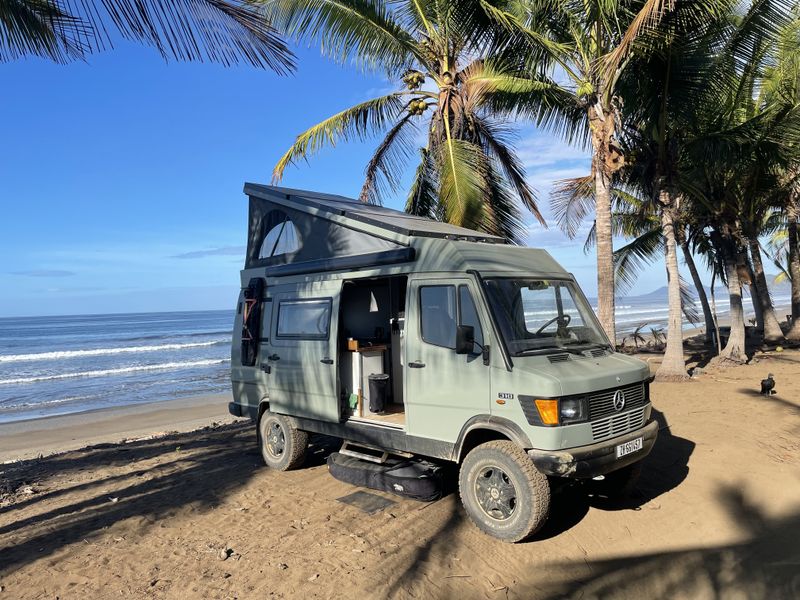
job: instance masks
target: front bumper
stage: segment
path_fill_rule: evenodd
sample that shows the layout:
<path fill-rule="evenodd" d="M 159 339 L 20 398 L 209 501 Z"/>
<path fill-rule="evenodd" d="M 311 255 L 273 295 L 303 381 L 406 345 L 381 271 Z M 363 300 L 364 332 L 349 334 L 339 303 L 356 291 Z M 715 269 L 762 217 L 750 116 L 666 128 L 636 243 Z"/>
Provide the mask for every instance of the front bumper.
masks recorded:
<path fill-rule="evenodd" d="M 537 469 L 542 473 L 549 476 L 576 478 L 590 478 L 608 473 L 629 465 L 642 459 L 648 455 L 654 444 L 658 434 L 659 427 L 657 422 L 653 420 L 645 426 L 618 437 L 591 445 L 562 451 L 552 451 L 531 449 L 527 451 Z M 642 449 L 617 460 L 615 449 L 617 445 L 630 441 L 639 437 L 643 438 Z"/>

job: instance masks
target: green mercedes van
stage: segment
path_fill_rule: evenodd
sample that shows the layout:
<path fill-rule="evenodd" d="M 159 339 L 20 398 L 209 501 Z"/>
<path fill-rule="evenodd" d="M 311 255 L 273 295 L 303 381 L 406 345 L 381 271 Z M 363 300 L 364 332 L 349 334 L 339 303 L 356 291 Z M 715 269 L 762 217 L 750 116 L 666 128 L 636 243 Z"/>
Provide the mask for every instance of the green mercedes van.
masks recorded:
<path fill-rule="evenodd" d="M 246 183 L 245 192 L 250 198 L 247 253 L 241 281 L 231 357 L 232 414 L 253 419 L 261 452 L 268 467 L 286 471 L 302 464 L 310 432 L 342 438 L 345 451 L 378 462 L 393 454 L 451 461 L 459 465 L 459 491 L 468 517 L 483 531 L 505 541 L 519 541 L 531 535 L 547 521 L 552 485 L 565 479 L 598 479 L 609 494 L 623 494 L 631 488 L 657 436 L 658 425 L 651 417 L 648 365 L 614 351 L 575 280 L 544 250 L 509 245 L 499 238 L 337 196 Z"/>

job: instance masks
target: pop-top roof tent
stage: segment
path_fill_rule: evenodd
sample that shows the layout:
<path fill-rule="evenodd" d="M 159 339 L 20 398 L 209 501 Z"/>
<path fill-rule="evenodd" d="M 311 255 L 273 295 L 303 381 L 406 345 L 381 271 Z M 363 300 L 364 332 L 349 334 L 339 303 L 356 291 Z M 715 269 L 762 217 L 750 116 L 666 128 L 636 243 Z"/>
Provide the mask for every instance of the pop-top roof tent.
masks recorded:
<path fill-rule="evenodd" d="M 544 271 L 563 273 L 562 269 L 545 251 L 508 246 L 503 238 L 401 212 L 380 206 L 366 204 L 342 196 L 250 183 L 246 183 L 243 190 L 250 198 L 248 242 L 245 269 L 265 268 L 265 275 L 274 276 L 338 270 L 348 270 L 419 261 L 422 248 L 430 249 L 423 254 L 436 255 L 440 263 L 446 246 L 449 254 L 458 250 L 459 257 L 450 268 L 470 262 L 464 254 L 474 254 L 473 248 L 493 246 L 492 255 L 498 264 L 517 263 L 525 253 L 528 267 L 534 266 L 530 261 L 539 262 Z"/>

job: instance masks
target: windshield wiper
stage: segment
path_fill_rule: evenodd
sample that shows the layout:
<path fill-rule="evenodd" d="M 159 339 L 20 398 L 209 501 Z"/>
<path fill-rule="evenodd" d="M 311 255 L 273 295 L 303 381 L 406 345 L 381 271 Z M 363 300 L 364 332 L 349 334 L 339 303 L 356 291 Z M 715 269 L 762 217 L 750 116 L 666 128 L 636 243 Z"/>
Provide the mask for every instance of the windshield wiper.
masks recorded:
<path fill-rule="evenodd" d="M 576 349 L 563 346 L 553 345 L 549 345 L 536 348 L 533 348 L 519 351 L 513 354 L 513 356 L 527 356 L 553 353 L 553 351 L 561 351 L 577 355 L 582 355 L 581 351 Z"/>
<path fill-rule="evenodd" d="M 532 348 L 516 352 L 511 356 L 530 356 L 544 354 L 549 354 L 555 351 L 561 351 L 576 355 L 583 356 L 583 351 L 593 348 L 600 348 L 613 350 L 609 344 L 597 343 L 583 343 L 579 342 L 568 345 L 555 345 L 541 346 L 537 348 Z"/>

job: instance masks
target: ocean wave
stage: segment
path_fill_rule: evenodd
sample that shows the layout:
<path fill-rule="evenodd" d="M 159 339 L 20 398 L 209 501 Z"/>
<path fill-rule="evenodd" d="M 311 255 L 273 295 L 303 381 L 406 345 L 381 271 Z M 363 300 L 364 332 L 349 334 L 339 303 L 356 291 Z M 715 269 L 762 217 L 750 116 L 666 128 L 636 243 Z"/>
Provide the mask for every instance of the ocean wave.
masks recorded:
<path fill-rule="evenodd" d="M 70 396 L 62 398 L 40 401 L 28 401 L 15 403 L 10 400 L 4 402 L 0 402 L 0 411 L 11 411 L 33 407 L 36 408 L 59 404 L 70 402 L 75 402 L 94 398 L 98 395 L 80 395 L 78 396 Z"/>
<path fill-rule="evenodd" d="M 174 370 L 213 365 L 227 363 L 228 359 L 210 359 L 203 360 L 180 362 L 174 362 L 145 365 L 141 365 L 109 369 L 37 376 L 13 378 L 0 380 L 0 385 L 25 384 L 46 381 L 77 378 L 110 376 L 142 371 L 167 370 Z"/>
<path fill-rule="evenodd" d="M 189 348 L 205 347 L 223 344 L 228 344 L 227 340 L 214 340 L 216 341 L 197 342 L 181 344 L 168 344 L 141 346 L 135 346 L 79 350 L 57 351 L 37 353 L 10 355 L 0 355 L 0 363 L 31 361 L 37 361 L 111 355 L 126 353 L 136 353 L 171 350 L 179 350 Z"/>

